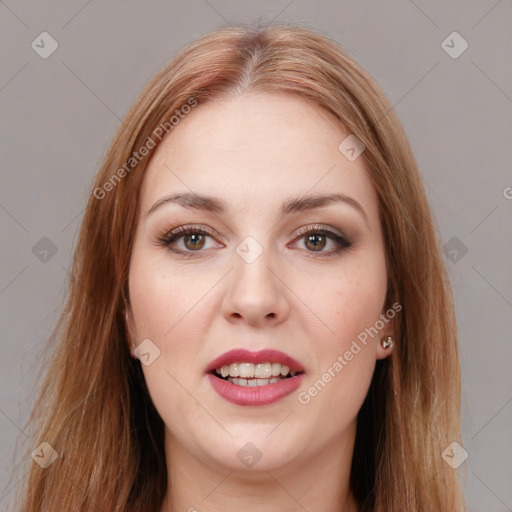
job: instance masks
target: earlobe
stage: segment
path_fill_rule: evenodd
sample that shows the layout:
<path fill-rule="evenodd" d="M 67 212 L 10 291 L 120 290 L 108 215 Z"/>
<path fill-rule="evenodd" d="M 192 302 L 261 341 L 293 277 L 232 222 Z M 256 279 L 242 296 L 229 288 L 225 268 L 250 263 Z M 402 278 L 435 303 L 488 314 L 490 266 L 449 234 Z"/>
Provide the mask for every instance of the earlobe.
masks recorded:
<path fill-rule="evenodd" d="M 394 340 L 393 336 L 389 335 L 384 335 L 381 339 L 379 344 L 377 348 L 377 359 L 383 359 L 387 357 L 392 353 L 394 345 Z"/>
<path fill-rule="evenodd" d="M 393 351 L 394 345 L 395 340 L 394 339 L 395 314 L 392 315 L 390 314 L 391 310 L 394 314 L 394 310 L 389 309 L 380 315 L 381 320 L 383 324 L 382 329 L 380 333 L 380 338 L 377 344 L 376 349 L 376 359 L 384 359 L 390 356 Z"/>

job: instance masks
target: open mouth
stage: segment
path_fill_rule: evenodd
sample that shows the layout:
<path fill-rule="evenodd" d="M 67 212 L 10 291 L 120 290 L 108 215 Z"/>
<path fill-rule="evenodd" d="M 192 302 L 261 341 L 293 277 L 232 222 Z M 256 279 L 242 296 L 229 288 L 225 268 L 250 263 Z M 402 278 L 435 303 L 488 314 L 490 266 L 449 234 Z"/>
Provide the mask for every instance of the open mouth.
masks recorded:
<path fill-rule="evenodd" d="M 264 386 L 290 379 L 304 372 L 293 371 L 287 366 L 276 363 L 270 363 L 254 364 L 241 362 L 228 365 L 212 370 L 210 373 L 218 378 L 239 386 L 246 387 L 253 387 Z"/>

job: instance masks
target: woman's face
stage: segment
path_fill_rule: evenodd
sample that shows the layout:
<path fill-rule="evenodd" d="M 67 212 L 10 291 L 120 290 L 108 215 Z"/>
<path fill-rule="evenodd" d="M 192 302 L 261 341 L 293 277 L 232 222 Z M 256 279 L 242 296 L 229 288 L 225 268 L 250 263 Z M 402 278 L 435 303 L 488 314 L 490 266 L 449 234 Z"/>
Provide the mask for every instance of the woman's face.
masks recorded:
<path fill-rule="evenodd" d="M 348 159 L 338 146 L 347 137 L 325 113 L 290 95 L 253 93 L 198 106 L 179 122 L 158 148 L 147 169 L 140 195 L 140 211 L 129 271 L 130 314 L 128 321 L 131 340 L 137 351 L 152 400 L 166 427 L 166 446 L 213 467 L 236 471 L 268 471 L 318 459 L 353 444 L 357 414 L 367 393 L 377 359 L 388 355 L 380 346 L 381 336 L 392 333 L 392 321 L 381 322 L 387 285 L 383 237 L 379 220 L 377 198 L 361 157 Z M 228 381 L 209 373 L 212 361 L 234 349 L 279 351 L 299 363 L 297 376 L 269 383 L 251 378 L 254 369 L 260 379 L 274 371 L 287 373 L 281 354 L 266 354 L 251 361 L 251 355 L 236 355 L 225 361 L 226 370 L 250 377 L 247 381 Z M 316 204 L 306 198 L 333 195 L 349 198 Z M 184 226 L 192 226 L 191 233 L 178 232 L 172 242 L 170 232 Z M 161 200 L 175 194 L 187 194 L 180 202 Z M 213 200 L 190 203 L 190 198 L 205 196 Z"/>

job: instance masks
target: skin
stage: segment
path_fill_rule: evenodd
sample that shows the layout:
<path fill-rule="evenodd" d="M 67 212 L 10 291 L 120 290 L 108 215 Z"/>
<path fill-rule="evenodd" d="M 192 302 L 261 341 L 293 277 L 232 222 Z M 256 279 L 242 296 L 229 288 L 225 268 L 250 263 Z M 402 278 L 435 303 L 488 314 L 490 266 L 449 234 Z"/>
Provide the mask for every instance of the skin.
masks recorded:
<path fill-rule="evenodd" d="M 378 213 L 377 197 L 361 156 L 351 163 L 337 148 L 347 135 L 318 109 L 296 97 L 275 93 L 251 93 L 195 107 L 160 144 L 148 167 L 140 193 L 140 215 L 136 229 L 129 275 L 130 308 L 127 319 L 132 348 L 149 338 L 161 352 L 149 366 L 142 366 L 151 398 L 166 426 L 165 449 L 169 477 L 167 497 L 160 512 L 204 510 L 211 512 L 240 510 L 241 503 L 247 512 L 359 510 L 349 487 L 350 467 L 354 445 L 357 414 L 367 393 L 377 359 L 389 356 L 391 349 L 382 349 L 381 336 L 393 334 L 393 321 L 388 322 L 308 404 L 299 403 L 298 394 L 308 389 L 345 352 L 364 329 L 375 324 L 384 309 L 387 284 L 384 243 Z M 257 407 L 237 406 L 224 400 L 211 386 L 205 373 L 208 363 L 226 351 L 240 347 L 255 351 L 270 347 L 283 351 L 304 364 L 306 377 L 298 390 L 273 404 Z M 342 202 L 282 217 L 278 213 L 282 201 L 307 195 L 335 193 L 348 194 L 362 205 L 368 221 L 354 208 Z M 216 214 L 170 203 L 163 204 L 148 215 L 151 206 L 169 193 L 192 192 L 220 197 L 230 205 L 227 214 Z M 169 247 L 158 245 L 159 237 L 186 223 L 212 228 L 216 237 L 181 237 L 171 247 L 192 253 L 191 257 L 171 252 Z M 298 227 L 319 225 L 342 231 L 352 241 L 352 247 L 333 253 L 340 245 L 328 237 L 317 238 L 320 254 L 304 235 L 297 237 Z M 264 252 L 250 265 L 234 251 L 249 234 L 260 244 Z M 263 454 L 254 467 L 244 467 L 236 454 L 249 441 Z"/>

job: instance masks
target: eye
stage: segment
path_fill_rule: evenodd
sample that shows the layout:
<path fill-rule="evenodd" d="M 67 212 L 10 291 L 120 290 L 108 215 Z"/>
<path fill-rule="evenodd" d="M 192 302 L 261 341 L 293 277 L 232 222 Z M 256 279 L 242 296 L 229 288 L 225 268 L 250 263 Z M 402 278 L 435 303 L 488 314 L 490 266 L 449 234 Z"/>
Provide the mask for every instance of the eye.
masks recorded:
<path fill-rule="evenodd" d="M 181 226 L 159 237 L 157 244 L 166 247 L 172 252 L 187 256 L 191 256 L 195 253 L 200 253 L 203 249 L 207 249 L 215 246 L 206 247 L 208 238 L 215 238 L 215 232 L 209 228 L 202 226 Z M 307 252 L 317 253 L 314 257 L 325 257 L 337 254 L 352 246 L 351 242 L 341 233 L 325 227 L 317 225 L 318 226 L 309 226 L 302 228 L 297 232 L 295 240 L 304 240 L 304 244 Z M 337 247 L 329 251 L 324 251 L 329 241 Z M 182 242 L 182 248 L 172 247 L 180 244 L 177 242 Z"/>
<path fill-rule="evenodd" d="M 168 233 L 158 239 L 158 245 L 167 247 L 173 252 L 181 254 L 188 255 L 193 252 L 199 252 L 206 247 L 206 238 L 212 238 L 216 234 L 210 229 L 205 227 L 189 226 L 181 226 Z M 171 248 L 172 245 L 181 240 L 181 238 L 185 249 L 181 249 Z"/>
<path fill-rule="evenodd" d="M 304 244 L 308 252 L 317 252 L 314 256 L 323 257 L 333 255 L 351 247 L 351 243 L 346 236 L 339 232 L 318 225 L 316 226 L 309 226 L 300 229 L 297 233 L 299 239 L 304 240 Z M 333 250 L 327 251 L 322 250 L 328 245 L 328 240 L 339 246 Z"/>

